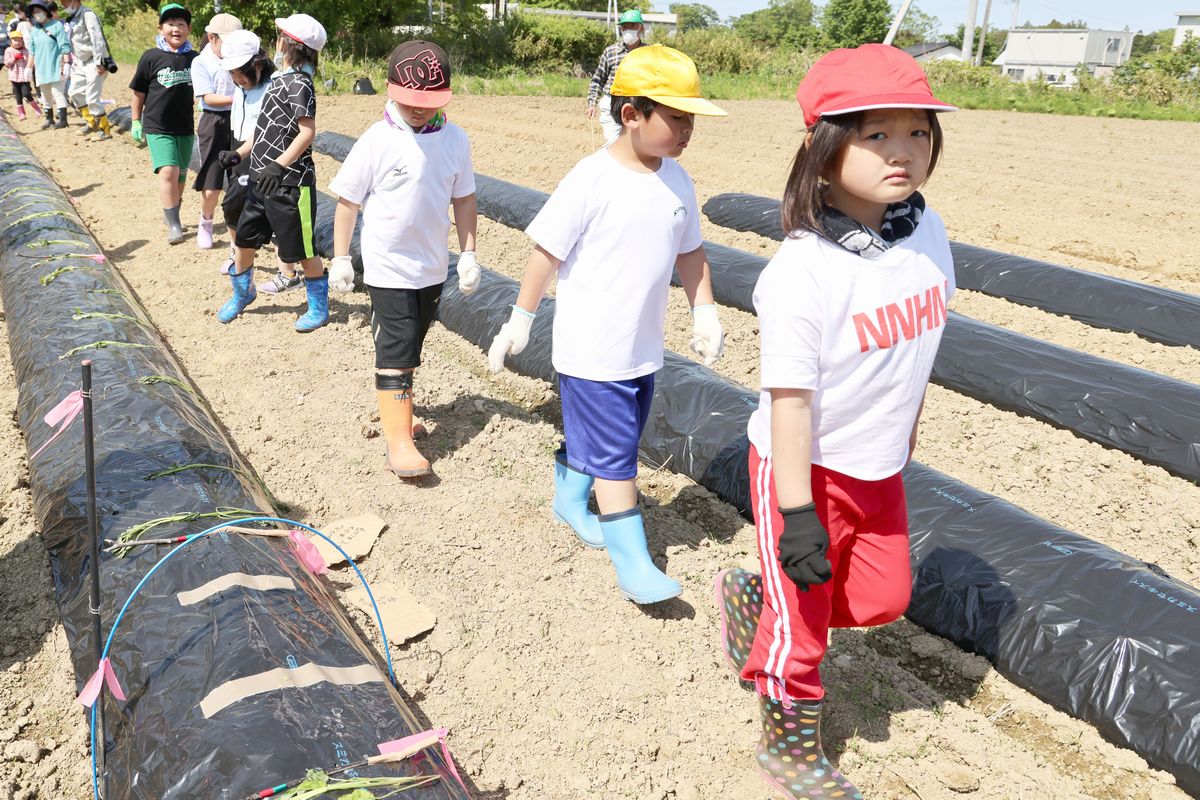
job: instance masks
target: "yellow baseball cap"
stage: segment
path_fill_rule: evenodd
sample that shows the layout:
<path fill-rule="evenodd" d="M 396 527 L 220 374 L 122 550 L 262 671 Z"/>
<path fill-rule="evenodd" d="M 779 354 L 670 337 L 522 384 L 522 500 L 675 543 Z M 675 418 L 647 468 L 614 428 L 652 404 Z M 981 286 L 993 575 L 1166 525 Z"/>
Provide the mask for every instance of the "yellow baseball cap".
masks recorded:
<path fill-rule="evenodd" d="M 611 96 L 630 97 L 645 97 L 661 104 L 687 113 L 714 116 L 726 116 L 727 112 L 700 96 L 700 80 L 695 64 L 686 54 L 661 44 L 639 46 L 627 54 L 619 66 L 610 90 Z"/>

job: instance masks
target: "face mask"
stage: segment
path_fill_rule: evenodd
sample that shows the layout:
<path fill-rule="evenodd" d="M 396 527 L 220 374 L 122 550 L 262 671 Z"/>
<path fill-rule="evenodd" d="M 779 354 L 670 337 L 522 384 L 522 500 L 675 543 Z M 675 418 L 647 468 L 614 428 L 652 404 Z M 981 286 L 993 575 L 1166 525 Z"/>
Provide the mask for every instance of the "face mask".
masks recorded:
<path fill-rule="evenodd" d="M 639 32 L 636 30 L 623 30 L 621 36 L 623 43 L 627 46 L 632 46 L 638 42 L 639 38 Z"/>
<path fill-rule="evenodd" d="M 34 21 L 39 24 L 43 24 L 47 21 L 48 17 L 46 13 L 41 11 L 35 11 L 33 15 Z"/>

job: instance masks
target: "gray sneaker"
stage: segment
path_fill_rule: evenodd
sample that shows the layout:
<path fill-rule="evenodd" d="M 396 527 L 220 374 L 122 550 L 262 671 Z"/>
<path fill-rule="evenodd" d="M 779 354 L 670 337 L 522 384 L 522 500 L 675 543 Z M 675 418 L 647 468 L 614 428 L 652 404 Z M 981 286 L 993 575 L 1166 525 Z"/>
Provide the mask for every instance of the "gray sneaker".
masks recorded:
<path fill-rule="evenodd" d="M 302 283 L 302 278 L 298 273 L 290 277 L 286 276 L 281 272 L 277 272 L 272 278 L 257 285 L 257 291 L 269 294 L 280 294 L 292 289 L 299 287 Z"/>

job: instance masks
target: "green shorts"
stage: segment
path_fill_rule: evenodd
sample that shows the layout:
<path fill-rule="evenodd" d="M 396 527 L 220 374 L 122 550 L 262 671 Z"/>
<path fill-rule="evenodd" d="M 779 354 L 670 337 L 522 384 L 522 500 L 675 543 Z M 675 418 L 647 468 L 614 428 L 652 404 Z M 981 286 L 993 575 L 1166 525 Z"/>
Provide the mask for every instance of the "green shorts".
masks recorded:
<path fill-rule="evenodd" d="M 164 167 L 175 166 L 180 168 L 181 182 L 183 180 L 192 156 L 194 135 L 181 136 L 162 134 L 148 134 L 146 136 L 147 144 L 151 155 L 153 169 L 156 174 Z"/>

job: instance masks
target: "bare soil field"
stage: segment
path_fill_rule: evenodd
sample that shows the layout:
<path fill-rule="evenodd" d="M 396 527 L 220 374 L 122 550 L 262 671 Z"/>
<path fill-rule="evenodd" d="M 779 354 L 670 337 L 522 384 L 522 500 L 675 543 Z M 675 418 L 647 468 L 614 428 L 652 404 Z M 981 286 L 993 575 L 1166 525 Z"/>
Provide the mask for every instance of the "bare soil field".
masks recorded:
<path fill-rule="evenodd" d="M 490 376 L 482 351 L 435 325 L 417 379 L 417 405 L 430 430 L 422 445 L 437 473 L 431 480 L 404 484 L 385 471 L 374 402 L 366 294 L 335 298 L 331 325 L 307 337 L 292 331 L 303 294 L 261 298 L 235 323 L 222 327 L 213 316 L 230 287 L 218 271 L 227 237 L 211 252 L 166 244 L 149 157 L 123 136 L 105 144 L 9 117 L 26 142 L 67 191 L 251 464 L 295 516 L 318 526 L 361 512 L 376 512 L 389 526 L 362 567 L 367 578 L 403 583 L 438 616 L 433 632 L 393 651 L 398 677 L 431 720 L 452 729 L 451 746 L 464 771 L 486 797 L 537 800 L 593 797 L 665 800 L 747 800 L 769 796 L 752 765 L 758 709 L 723 663 L 710 581 L 723 566 L 757 567 L 753 530 L 734 510 L 685 478 L 644 468 L 641 480 L 652 550 L 685 587 L 681 600 L 642 609 L 620 598 L 605 554 L 585 550 L 550 514 L 552 452 L 561 436 L 557 400 L 549 384 L 512 375 Z M 831 714 L 826 748 L 871 800 L 1183 799 L 1172 779 L 1001 677 L 985 662 L 903 620 L 878 629 L 835 632 L 826 674 Z M 925 194 L 957 240 L 1197 293 L 1200 190 L 1179 168 L 1200 152 L 1200 125 L 964 111 L 945 117 L 947 152 Z M 935 468 L 1200 586 L 1200 487 L 1044 424 L 933 387 L 916 457 Z M 0 349 L 0 617 L 8 623 L 0 652 L 0 798 L 89 798 L 86 734 L 28 493 L 23 438 L 14 421 L 17 400 L 6 346 Z M 477 172 L 548 191 L 593 144 L 582 100 L 461 96 L 448 112 L 471 136 Z M 793 103 L 728 101 L 729 119 L 703 120 L 683 160 L 702 199 L 727 190 L 779 196 L 801 123 Z M 965 314 L 1073 348 L 1199 383 L 1200 351 L 1159 345 L 962 291 L 951 305 Z M 752 315 L 722 308 L 728 351 L 717 371 L 753 388 L 757 381 L 757 327 Z M 478 252 L 484 266 L 518 278 L 531 248 L 524 235 L 481 219 Z M 381 97 L 320 97 L 317 128 L 357 135 L 380 116 Z M 684 354 L 690 329 L 686 304 L 676 289 L 669 314 L 668 347 Z M 704 224 L 707 239 L 769 255 L 776 243 Z M 338 164 L 318 156 L 318 185 L 325 190 Z M 189 190 L 182 215 L 193 231 L 199 205 Z"/>

